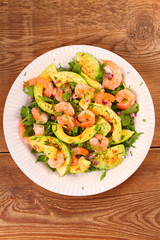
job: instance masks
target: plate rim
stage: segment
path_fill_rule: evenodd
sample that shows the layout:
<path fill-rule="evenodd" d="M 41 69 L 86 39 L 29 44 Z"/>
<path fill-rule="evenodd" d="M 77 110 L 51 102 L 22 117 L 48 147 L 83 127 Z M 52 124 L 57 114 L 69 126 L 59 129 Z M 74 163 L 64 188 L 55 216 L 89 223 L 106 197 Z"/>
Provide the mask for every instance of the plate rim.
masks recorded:
<path fill-rule="evenodd" d="M 25 173 L 24 169 L 21 168 L 15 159 L 13 155 L 13 152 L 10 151 L 10 145 L 7 138 L 6 129 L 5 120 L 7 116 L 6 112 L 7 106 L 11 92 L 17 80 L 23 72 L 33 64 L 33 62 L 37 61 L 39 59 L 45 57 L 43 56 L 54 51 L 54 50 L 65 49 L 63 48 L 74 47 L 81 47 L 81 48 L 85 47 L 94 48 L 106 51 L 110 53 L 112 55 L 117 57 L 124 62 L 128 64 L 129 64 L 133 71 L 137 71 L 136 72 L 139 76 L 139 77 L 143 79 L 137 70 L 127 61 L 123 58 L 117 54 L 113 52 L 103 48 L 95 46 L 83 44 L 78 44 L 76 45 L 69 45 L 56 48 L 55 48 L 44 53 L 33 60 L 21 71 L 12 84 L 6 98 L 3 113 L 3 130 L 6 143 L 7 146 L 10 154 L 16 164 L 21 170 L 28 178 L 39 186 L 52 192 L 67 196 L 90 196 L 99 194 L 110 190 L 118 186 L 124 182 L 132 176 L 138 169 L 141 165 L 145 159 L 150 149 L 153 139 L 155 131 L 155 112 L 153 100 L 149 90 L 144 80 L 143 80 L 145 84 L 147 90 L 150 97 L 151 103 L 153 121 L 152 132 L 152 136 L 149 143 L 149 147 L 147 151 L 146 151 L 143 159 L 138 165 L 134 171 L 132 171 L 132 173 L 128 175 L 128 177 L 124 179 L 114 186 L 110 187 L 110 188 L 99 191 L 99 192 L 87 194 L 88 193 L 83 194 L 83 191 L 80 195 L 75 194 L 63 193 L 58 191 L 54 191 L 46 187 L 45 187 L 38 183 L 31 177 L 27 174 Z"/>

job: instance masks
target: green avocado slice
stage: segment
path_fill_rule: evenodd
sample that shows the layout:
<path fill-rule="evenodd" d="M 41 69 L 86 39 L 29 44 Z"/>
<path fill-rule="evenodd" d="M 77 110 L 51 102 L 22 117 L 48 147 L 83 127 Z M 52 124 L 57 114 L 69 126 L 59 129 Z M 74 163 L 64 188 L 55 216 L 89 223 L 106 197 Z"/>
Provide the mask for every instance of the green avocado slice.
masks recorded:
<path fill-rule="evenodd" d="M 104 136 L 105 136 L 110 132 L 111 128 L 111 126 L 105 118 L 99 115 L 97 116 L 96 117 L 96 125 L 99 125 L 100 127 L 99 133 L 103 135 Z"/>
<path fill-rule="evenodd" d="M 40 108 L 44 111 L 49 113 L 50 114 L 54 114 L 53 107 L 52 105 L 44 101 L 42 101 L 43 95 L 43 87 L 40 85 L 36 84 L 34 87 L 34 96 L 37 103 Z M 56 68 L 55 67 L 54 63 L 53 63 L 48 66 L 47 67 L 40 75 L 39 77 L 43 77 L 43 78 L 51 80 L 50 76 L 49 75 L 50 71 L 51 73 L 56 72 L 57 72 Z"/>
<path fill-rule="evenodd" d="M 101 85 L 98 81 L 94 80 L 89 77 L 84 73 L 83 72 L 80 74 L 81 76 L 88 84 L 89 85 L 97 90 L 99 90 Z"/>
<path fill-rule="evenodd" d="M 50 76 L 48 75 L 52 72 L 57 72 L 57 70 L 54 63 L 53 63 L 49 65 L 48 65 L 45 70 L 41 73 L 39 77 L 41 77 L 47 79 L 52 80 Z"/>
<path fill-rule="evenodd" d="M 81 68 L 84 73 L 89 77 L 94 80 L 96 80 L 96 78 L 97 78 L 99 74 L 100 68 L 98 61 L 91 55 L 87 53 L 79 52 L 76 53 L 76 57 L 78 64 L 80 64 L 82 67 Z"/>
<path fill-rule="evenodd" d="M 58 138 L 62 141 L 66 143 L 71 144 L 73 143 L 74 144 L 82 143 L 88 140 L 94 136 L 96 134 L 100 127 L 98 125 L 94 125 L 85 129 L 80 135 L 74 137 L 72 136 L 67 135 L 63 130 L 63 129 L 62 125 L 58 124 L 54 124 L 56 125 L 52 125 L 52 130 L 56 136 Z"/>
<path fill-rule="evenodd" d="M 121 144 L 116 146 L 108 148 L 106 151 L 101 154 L 97 154 L 97 156 L 92 160 L 93 162 L 94 167 L 100 169 L 110 169 L 115 167 L 119 165 L 122 161 L 125 155 L 125 148 L 123 144 Z"/>
<path fill-rule="evenodd" d="M 90 110 L 96 115 L 101 115 L 107 117 L 108 121 L 111 121 L 114 127 L 112 135 L 112 140 L 116 142 L 120 141 L 121 137 L 122 126 L 121 125 L 121 121 L 117 114 L 111 109 L 106 106 L 100 104 L 92 103 L 94 104 L 90 104 L 89 109 Z"/>
<path fill-rule="evenodd" d="M 71 162 L 71 156 L 69 148 L 62 142 L 58 139 L 54 137 L 46 136 L 33 136 L 28 138 L 33 148 L 37 150 L 39 152 L 44 152 L 48 158 L 50 155 L 52 158 L 55 152 L 55 148 L 57 148 L 61 150 L 64 155 L 66 160 L 62 166 L 62 167 L 56 169 L 62 177 L 63 176 L 69 171 L 69 169 Z M 53 152 L 51 152 L 51 148 L 53 145 Z"/>
<path fill-rule="evenodd" d="M 81 83 L 79 84 L 85 84 L 87 85 L 86 81 L 78 74 L 73 72 L 65 71 L 62 72 L 52 73 L 49 74 L 51 78 L 55 84 L 58 88 L 62 86 L 64 84 L 70 82 L 76 82 L 77 84 Z"/>
<path fill-rule="evenodd" d="M 50 114 L 54 114 L 54 112 L 52 104 L 46 102 L 41 99 L 42 97 L 43 99 L 43 86 L 39 85 L 35 84 L 37 85 L 34 85 L 34 94 L 35 100 L 40 108 L 44 111 Z"/>
<path fill-rule="evenodd" d="M 121 140 L 117 142 L 114 142 L 112 138 L 109 139 L 111 145 L 114 145 L 124 142 L 131 137 L 134 133 L 134 131 L 131 131 L 127 129 L 122 129 L 122 131 Z"/>
<path fill-rule="evenodd" d="M 91 161 L 86 160 L 84 157 L 81 157 L 79 160 L 78 165 L 74 166 L 70 166 L 69 171 L 69 173 L 81 173 L 85 171 L 87 171 L 91 164 Z"/>

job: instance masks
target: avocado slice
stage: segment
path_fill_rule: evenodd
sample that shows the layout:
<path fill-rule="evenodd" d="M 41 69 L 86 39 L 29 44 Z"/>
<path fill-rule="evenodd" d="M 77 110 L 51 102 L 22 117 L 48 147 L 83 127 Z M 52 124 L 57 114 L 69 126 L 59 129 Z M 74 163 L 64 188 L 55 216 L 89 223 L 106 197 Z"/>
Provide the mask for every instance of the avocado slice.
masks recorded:
<path fill-rule="evenodd" d="M 100 127 L 99 133 L 105 136 L 110 132 L 111 128 L 111 126 L 105 118 L 99 115 L 97 116 L 96 117 L 96 125 L 99 125 Z"/>
<path fill-rule="evenodd" d="M 33 136 L 28 138 L 33 148 L 35 148 L 38 152 L 42 152 L 43 151 L 46 155 L 47 157 L 51 156 L 50 158 L 54 156 L 56 150 L 55 149 L 55 148 L 59 148 L 62 152 L 64 155 L 66 160 L 65 161 L 62 167 L 56 169 L 62 177 L 63 176 L 69 171 L 69 169 L 71 162 L 71 156 L 69 148 L 62 142 L 58 139 L 54 137 L 46 136 Z M 51 147 L 53 147 L 52 150 L 51 152 Z"/>
<path fill-rule="evenodd" d="M 116 146 L 108 148 L 103 154 L 99 154 L 92 160 L 95 168 L 102 169 L 110 169 L 115 167 L 119 165 L 122 161 L 125 155 L 125 148 L 123 144 L 121 144 Z M 98 163 L 96 166 L 94 163 L 94 161 Z"/>
<path fill-rule="evenodd" d="M 54 114 L 54 112 L 52 104 L 46 102 L 41 99 L 41 96 L 43 99 L 43 86 L 37 84 L 35 85 L 34 86 L 34 96 L 37 103 L 40 108 L 44 111 L 50 114 Z"/>
<path fill-rule="evenodd" d="M 94 136 L 96 134 L 100 127 L 98 125 L 94 125 L 85 129 L 80 135 L 74 137 L 72 136 L 67 135 L 63 130 L 63 129 L 62 125 L 58 124 L 54 124 L 56 125 L 52 125 L 52 130 L 56 136 L 58 138 L 62 141 L 66 143 L 71 144 L 73 143 L 74 144 L 82 143 L 88 140 Z"/>
<path fill-rule="evenodd" d="M 87 160 L 83 157 L 82 156 L 79 160 L 79 161 L 78 165 L 74 166 L 70 166 L 69 171 L 69 173 L 81 173 L 85 171 L 87 171 L 91 164 L 91 162 Z"/>
<path fill-rule="evenodd" d="M 101 85 L 98 81 L 94 80 L 89 77 L 84 73 L 83 72 L 80 74 L 81 76 L 88 84 L 89 85 L 97 90 L 99 90 Z"/>
<path fill-rule="evenodd" d="M 90 93 L 86 93 L 84 96 L 84 98 L 83 96 L 79 102 L 79 104 L 82 108 L 83 109 L 85 110 L 88 109 L 89 106 L 91 102 L 91 98 L 92 98 Z"/>
<path fill-rule="evenodd" d="M 76 53 L 76 57 L 78 64 L 80 64 L 82 67 L 81 68 L 84 73 L 89 77 L 94 80 L 96 80 L 96 78 L 97 78 L 99 74 L 100 68 L 98 61 L 91 55 L 87 53 L 79 52 Z"/>
<path fill-rule="evenodd" d="M 50 76 L 48 75 L 52 72 L 57 72 L 57 70 L 54 63 L 53 63 L 48 66 L 46 68 L 40 75 L 39 77 L 41 77 L 47 79 L 52 80 Z"/>
<path fill-rule="evenodd" d="M 95 115 L 99 115 L 106 116 L 108 120 L 112 122 L 114 127 L 112 135 L 112 140 L 116 142 L 120 141 L 121 137 L 122 126 L 121 125 L 121 121 L 117 114 L 111 109 L 106 106 L 99 104 L 93 103 L 93 104 L 91 103 L 89 107 L 89 111 L 90 109 Z"/>
<path fill-rule="evenodd" d="M 55 84 L 58 88 L 62 86 L 64 84 L 70 82 L 76 82 L 78 84 L 80 83 L 85 84 L 87 85 L 86 81 L 78 74 L 73 72 L 66 71 L 62 71 L 64 72 L 50 73 L 49 75 Z"/>
<path fill-rule="evenodd" d="M 122 129 L 122 131 L 121 140 L 117 142 L 114 142 L 112 138 L 109 139 L 111 140 L 109 140 L 111 145 L 114 145 L 124 142 L 131 137 L 134 133 L 134 131 L 131 131 L 127 129 Z"/>
<path fill-rule="evenodd" d="M 41 97 L 43 97 L 43 87 L 40 85 L 36 84 L 34 87 L 34 96 L 37 103 L 40 108 L 46 112 L 48 112 L 50 114 L 54 114 L 53 107 L 52 105 L 44 101 L 42 101 Z M 54 63 L 53 63 L 48 66 L 47 67 L 40 75 L 39 77 L 42 77 L 46 79 L 52 80 L 49 75 L 50 72 L 57 72 L 56 68 L 55 67 Z"/>

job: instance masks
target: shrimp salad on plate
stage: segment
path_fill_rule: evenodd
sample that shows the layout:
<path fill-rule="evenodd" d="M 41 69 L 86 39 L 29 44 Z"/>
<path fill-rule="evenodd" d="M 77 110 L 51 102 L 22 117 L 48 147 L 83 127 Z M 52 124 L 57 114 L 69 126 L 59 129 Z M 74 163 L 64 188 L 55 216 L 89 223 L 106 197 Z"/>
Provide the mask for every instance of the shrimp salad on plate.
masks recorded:
<path fill-rule="evenodd" d="M 69 63 L 69 68 L 65 69 L 61 66 L 56 69 L 54 63 L 50 64 L 40 75 L 23 83 L 23 90 L 28 96 L 29 106 L 22 106 L 21 113 L 21 119 L 19 129 L 19 133 L 24 142 L 32 147 L 31 152 L 37 156 L 37 162 L 42 162 L 53 171 L 57 171 L 62 176 L 68 173 L 73 174 L 95 171 L 103 171 L 101 181 L 106 174 L 106 171 L 119 165 L 125 157 L 125 149 L 129 147 L 134 147 L 133 144 L 141 133 L 137 133 L 134 127 L 134 120 L 140 107 L 136 101 L 136 96 L 131 90 L 127 88 L 124 82 L 124 75 L 119 66 L 110 60 L 102 59 L 98 60 L 88 53 L 78 52 L 75 59 Z"/>

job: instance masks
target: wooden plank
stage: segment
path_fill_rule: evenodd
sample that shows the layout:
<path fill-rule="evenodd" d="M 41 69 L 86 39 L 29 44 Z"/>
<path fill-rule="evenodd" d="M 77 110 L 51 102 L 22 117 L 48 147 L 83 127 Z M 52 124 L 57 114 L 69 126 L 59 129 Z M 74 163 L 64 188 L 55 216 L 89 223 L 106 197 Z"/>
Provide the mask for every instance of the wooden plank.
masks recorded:
<path fill-rule="evenodd" d="M 149 239 L 158 240 L 160 235 L 160 167 L 159 163 L 160 149 L 151 149 L 144 162 L 134 175 L 121 185 L 107 192 L 93 196 L 83 197 L 73 197 L 56 194 L 48 191 L 35 184 L 24 175 L 11 158 L 9 154 L 0 154 L 0 167 L 1 165 L 0 180 L 1 183 L 0 188 L 0 239 L 13 239 L 11 240 L 24 239 L 85 239 L 89 240 L 94 239 L 103 239 L 114 240 L 116 239 L 135 240 L 139 239 L 144 240 Z"/>

